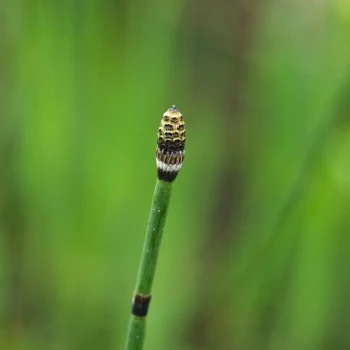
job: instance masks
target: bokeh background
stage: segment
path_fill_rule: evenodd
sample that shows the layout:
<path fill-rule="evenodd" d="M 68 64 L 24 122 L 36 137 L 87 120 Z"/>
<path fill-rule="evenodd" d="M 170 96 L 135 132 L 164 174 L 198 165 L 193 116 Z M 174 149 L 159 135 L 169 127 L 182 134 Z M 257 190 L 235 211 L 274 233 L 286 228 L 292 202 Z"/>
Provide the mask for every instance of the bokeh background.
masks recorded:
<path fill-rule="evenodd" d="M 88 0 L 84 1 L 2 0 L 0 4 L 0 350 L 34 350 L 123 349 L 129 319 L 131 300 L 156 177 L 155 152 L 157 130 L 163 112 L 174 103 L 183 114 L 186 122 L 186 161 L 175 183 L 160 254 L 148 323 L 145 350 L 343 350 L 350 349 L 350 212 L 350 2 L 346 0 L 284 0 L 150 1 Z"/>

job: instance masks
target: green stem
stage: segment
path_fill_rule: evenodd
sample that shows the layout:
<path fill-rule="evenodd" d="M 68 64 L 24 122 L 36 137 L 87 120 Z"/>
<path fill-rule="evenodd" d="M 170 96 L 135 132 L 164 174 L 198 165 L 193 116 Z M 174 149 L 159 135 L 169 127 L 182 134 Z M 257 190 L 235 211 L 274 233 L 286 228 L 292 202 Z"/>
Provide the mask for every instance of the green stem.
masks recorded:
<path fill-rule="evenodd" d="M 146 318 L 147 311 L 151 296 L 151 292 L 156 266 L 161 239 L 170 199 L 172 187 L 172 182 L 164 181 L 157 179 L 153 197 L 151 210 L 141 259 L 133 302 L 133 313 L 131 317 L 125 350 L 142 350 L 145 336 Z"/>

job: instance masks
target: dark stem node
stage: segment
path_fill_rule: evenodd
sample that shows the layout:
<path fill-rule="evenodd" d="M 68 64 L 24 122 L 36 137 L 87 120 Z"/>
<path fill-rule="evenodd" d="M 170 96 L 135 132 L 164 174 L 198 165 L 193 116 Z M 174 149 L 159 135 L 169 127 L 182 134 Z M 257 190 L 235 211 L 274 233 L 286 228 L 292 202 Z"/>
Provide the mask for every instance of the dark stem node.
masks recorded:
<path fill-rule="evenodd" d="M 143 317 L 147 315 L 149 304 L 151 300 L 151 295 L 147 295 L 135 294 L 133 298 L 132 305 L 132 314 L 139 317 Z"/>

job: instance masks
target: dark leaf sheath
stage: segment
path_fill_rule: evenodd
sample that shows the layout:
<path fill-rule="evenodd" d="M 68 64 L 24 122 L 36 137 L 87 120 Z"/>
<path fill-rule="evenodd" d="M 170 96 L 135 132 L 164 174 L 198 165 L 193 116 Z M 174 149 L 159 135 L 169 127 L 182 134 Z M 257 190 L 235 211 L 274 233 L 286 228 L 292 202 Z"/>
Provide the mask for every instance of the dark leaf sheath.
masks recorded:
<path fill-rule="evenodd" d="M 151 295 L 144 295 L 136 294 L 135 296 L 134 294 L 132 305 L 132 314 L 139 317 L 143 317 L 147 315 L 149 304 L 151 299 Z"/>

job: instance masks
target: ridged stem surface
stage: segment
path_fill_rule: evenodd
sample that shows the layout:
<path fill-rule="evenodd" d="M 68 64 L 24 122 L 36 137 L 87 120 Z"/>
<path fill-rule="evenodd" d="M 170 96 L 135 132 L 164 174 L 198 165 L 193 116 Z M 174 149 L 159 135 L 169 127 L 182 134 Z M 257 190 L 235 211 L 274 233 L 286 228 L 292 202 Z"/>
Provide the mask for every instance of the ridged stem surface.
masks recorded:
<path fill-rule="evenodd" d="M 151 292 L 158 256 L 159 249 L 170 199 L 172 187 L 172 182 L 168 182 L 157 179 L 153 197 L 151 209 L 146 234 L 136 285 L 134 296 L 133 306 L 134 308 L 135 298 L 140 297 L 147 297 L 151 298 Z M 136 316 L 133 311 L 130 323 L 125 350 L 142 350 L 145 338 L 146 316 Z M 146 309 L 146 315 L 147 313 L 148 303 Z"/>

